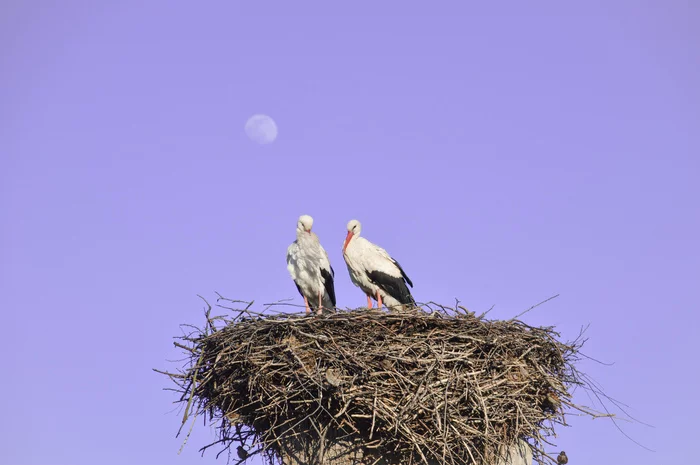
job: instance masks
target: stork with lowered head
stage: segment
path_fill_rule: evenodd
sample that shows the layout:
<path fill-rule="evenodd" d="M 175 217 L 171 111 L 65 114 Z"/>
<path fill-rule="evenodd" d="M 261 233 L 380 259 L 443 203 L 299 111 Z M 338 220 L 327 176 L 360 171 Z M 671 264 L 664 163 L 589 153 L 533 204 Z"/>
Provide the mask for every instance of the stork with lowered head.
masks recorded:
<path fill-rule="evenodd" d="M 307 314 L 314 310 L 320 315 L 323 309 L 331 309 L 335 307 L 336 303 L 334 284 L 334 271 L 331 265 L 326 251 L 321 245 L 317 235 L 312 232 L 313 218 L 308 215 L 301 215 L 298 220 L 296 231 L 296 239 L 287 249 L 287 268 L 299 292 L 304 299 Z"/>

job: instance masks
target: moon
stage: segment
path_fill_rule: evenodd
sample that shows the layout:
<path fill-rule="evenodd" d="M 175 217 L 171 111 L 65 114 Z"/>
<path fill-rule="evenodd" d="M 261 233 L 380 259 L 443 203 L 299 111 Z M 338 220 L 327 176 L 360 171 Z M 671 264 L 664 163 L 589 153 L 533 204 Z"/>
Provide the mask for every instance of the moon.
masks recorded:
<path fill-rule="evenodd" d="M 278 133 L 278 129 L 276 123 L 270 116 L 262 114 L 257 114 L 250 117 L 245 124 L 245 131 L 248 137 L 253 141 L 261 145 L 270 144 L 276 140 Z"/>

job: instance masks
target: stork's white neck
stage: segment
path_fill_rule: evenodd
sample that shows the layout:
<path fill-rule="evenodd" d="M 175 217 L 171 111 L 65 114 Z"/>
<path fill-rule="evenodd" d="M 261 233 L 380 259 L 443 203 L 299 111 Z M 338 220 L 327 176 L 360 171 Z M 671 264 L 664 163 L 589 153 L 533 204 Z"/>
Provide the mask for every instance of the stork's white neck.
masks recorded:
<path fill-rule="evenodd" d="M 297 239 L 301 241 L 303 241 L 312 240 L 315 235 L 312 231 L 298 230 L 297 233 Z"/>

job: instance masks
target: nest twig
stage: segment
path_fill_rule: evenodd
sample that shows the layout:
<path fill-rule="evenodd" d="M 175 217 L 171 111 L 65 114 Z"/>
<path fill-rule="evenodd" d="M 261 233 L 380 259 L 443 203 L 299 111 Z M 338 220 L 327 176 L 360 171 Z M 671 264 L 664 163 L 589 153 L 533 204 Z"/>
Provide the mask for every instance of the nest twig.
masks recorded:
<path fill-rule="evenodd" d="M 235 309 L 232 317 L 212 317 L 209 306 L 206 328 L 193 328 L 175 344 L 184 350 L 188 363 L 180 373 L 166 373 L 175 383 L 185 410 L 183 426 L 190 416 L 202 416 L 218 423 L 220 438 L 205 448 L 220 446 L 223 453 L 238 445 L 239 463 L 259 452 L 271 463 L 279 461 L 291 440 L 343 438 L 362 444 L 366 458 L 379 457 L 401 463 L 495 464 L 495 457 L 520 438 L 527 440 L 539 464 L 552 459 L 543 451 L 557 424 L 565 424 L 565 411 L 571 408 L 595 417 L 599 414 L 572 404 L 571 388 L 585 383 L 575 367 L 583 340 L 563 344 L 553 328 L 532 327 L 518 320 L 489 321 L 458 306 L 454 309 L 430 303 L 409 311 L 393 312 L 364 308 L 318 316 L 267 311 L 263 314 L 252 311 L 250 302 L 243 309 Z"/>

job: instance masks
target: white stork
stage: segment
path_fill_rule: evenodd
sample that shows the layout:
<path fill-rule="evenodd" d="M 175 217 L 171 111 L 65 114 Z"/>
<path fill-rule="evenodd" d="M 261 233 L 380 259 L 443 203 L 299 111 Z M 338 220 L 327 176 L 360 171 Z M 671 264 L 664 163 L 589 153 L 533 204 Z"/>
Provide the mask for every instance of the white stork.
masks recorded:
<path fill-rule="evenodd" d="M 404 308 L 416 304 L 407 285 L 413 287 L 412 283 L 397 261 L 390 256 L 385 250 L 360 236 L 361 230 L 361 223 L 356 220 L 351 220 L 347 225 L 348 232 L 343 247 L 343 256 L 347 265 L 352 282 L 367 295 L 367 308 L 372 308 L 372 297 L 376 300 L 380 309 L 383 301 L 388 307 Z"/>
<path fill-rule="evenodd" d="M 319 316 L 324 308 L 334 308 L 336 304 L 334 285 L 334 271 L 330 264 L 327 253 L 322 247 L 316 234 L 312 232 L 313 218 L 307 215 L 301 215 L 298 220 L 296 234 L 297 238 L 287 249 L 287 268 L 299 292 L 304 299 L 307 314 L 316 309 Z"/>

